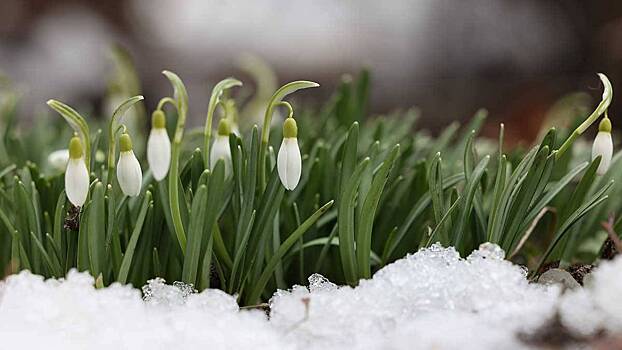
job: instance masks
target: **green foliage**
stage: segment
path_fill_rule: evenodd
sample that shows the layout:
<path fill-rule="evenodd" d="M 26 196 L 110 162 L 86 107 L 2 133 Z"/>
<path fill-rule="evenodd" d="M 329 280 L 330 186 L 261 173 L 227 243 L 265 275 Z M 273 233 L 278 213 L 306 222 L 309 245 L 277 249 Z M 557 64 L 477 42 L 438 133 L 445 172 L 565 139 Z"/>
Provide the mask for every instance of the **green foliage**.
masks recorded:
<path fill-rule="evenodd" d="M 108 125 L 108 137 L 102 139 L 100 130 L 91 134 L 86 120 L 71 107 L 53 100 L 47 103 L 62 115 L 89 146 L 91 183 L 88 200 L 82 208 L 74 208 L 65 198 L 63 174 L 50 169 L 43 160 L 52 149 L 44 144 L 30 156 L 20 151 L 41 132 L 38 126 L 16 138 L 15 97 L 7 92 L 2 109 L 2 168 L 0 172 L 0 268 L 11 273 L 27 268 L 40 275 L 61 277 L 70 269 L 89 270 L 104 286 L 115 281 L 139 285 L 156 276 L 193 284 L 198 288 L 216 287 L 238 295 L 241 302 L 250 305 L 264 300 L 276 289 L 303 282 L 314 271 L 337 281 L 354 285 L 387 263 L 435 242 L 454 246 L 464 255 L 485 241 L 493 242 L 534 269 L 552 259 L 568 263 L 595 260 L 603 237 L 599 224 L 611 212 L 619 212 L 622 202 L 618 187 L 611 185 L 622 176 L 622 156 L 617 154 L 607 175 L 595 175 L 599 160 L 588 163 L 586 152 L 558 157 L 558 148 L 571 146 L 561 135 L 575 135 L 566 130 L 549 130 L 531 150 L 503 152 L 504 129 L 501 125 L 497 148 L 486 151 L 479 133 L 487 112 L 480 109 L 464 128 L 453 122 L 435 138 L 415 128 L 419 113 L 415 109 L 375 118 L 365 118 L 370 83 L 369 72 L 363 71 L 357 79 L 345 77 L 332 97 L 322 107 L 305 109 L 296 115 L 303 163 L 301 180 L 294 191 L 287 192 L 278 179 L 275 154 L 281 140 L 281 125 L 257 127 L 230 136 L 231 172 L 226 176 L 224 161 L 209 169 L 210 126 L 184 133 L 188 99 L 182 80 L 174 73 L 164 71 L 174 88 L 174 96 L 162 98 L 159 108 L 168 101 L 175 109 L 166 120 L 178 120 L 172 139 L 172 161 L 167 180 L 156 182 L 146 170 L 141 194 L 133 199 L 123 196 L 114 177 L 116 132 L 126 126 L 115 118 L 89 124 Z M 285 106 L 293 114 L 293 106 L 281 99 L 294 91 L 318 85 L 309 81 L 289 83 L 274 94 L 265 116 L 269 121 L 276 106 Z M 215 87 L 208 117 L 210 125 L 225 90 L 242 84 L 230 77 Z M 123 102 L 115 114 L 119 117 L 142 98 L 138 95 Z M 71 131 L 50 127 L 56 138 L 69 138 Z"/>

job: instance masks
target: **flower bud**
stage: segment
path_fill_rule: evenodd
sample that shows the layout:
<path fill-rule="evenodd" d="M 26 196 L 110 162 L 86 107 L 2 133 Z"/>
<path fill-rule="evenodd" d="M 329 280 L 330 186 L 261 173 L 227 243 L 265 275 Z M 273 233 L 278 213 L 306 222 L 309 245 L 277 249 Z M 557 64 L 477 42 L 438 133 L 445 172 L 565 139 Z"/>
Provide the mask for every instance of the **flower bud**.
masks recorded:
<path fill-rule="evenodd" d="M 280 179 L 284 187 L 288 190 L 294 190 L 298 184 L 301 176 L 301 156 L 297 140 L 297 124 L 293 118 L 289 117 L 285 121 L 283 125 L 283 140 L 278 153 L 277 162 L 277 168 Z"/>
<path fill-rule="evenodd" d="M 220 119 L 218 127 L 218 132 L 216 136 L 215 140 L 210 152 L 210 167 L 212 170 L 215 166 L 218 160 L 222 159 L 224 161 L 225 169 L 225 177 L 229 175 L 231 171 L 232 164 L 231 163 L 231 154 L 229 142 L 229 136 L 231 132 L 231 128 L 229 123 L 227 119 Z"/>
<path fill-rule="evenodd" d="M 117 179 L 123 193 L 126 195 L 131 197 L 136 196 L 140 193 L 142 182 L 142 171 L 139 163 L 132 149 L 132 142 L 129 134 L 125 133 L 121 135 L 119 140 L 120 148 L 119 160 L 117 164 Z"/>
<path fill-rule="evenodd" d="M 601 121 L 599 125 L 599 131 L 594 141 L 592 149 L 592 160 L 601 155 L 601 160 L 596 172 L 599 175 L 603 175 L 608 169 L 610 165 L 613 153 L 613 144 L 611 134 L 611 123 L 608 117 L 604 117 Z"/>
<path fill-rule="evenodd" d="M 75 206 L 79 207 L 83 205 L 86 200 L 88 194 L 90 178 L 86 165 L 80 138 L 77 136 L 73 136 L 70 141 L 68 153 L 69 157 L 67 164 L 65 175 L 65 188 L 66 194 L 70 202 Z"/>
<path fill-rule="evenodd" d="M 147 157 L 149 165 L 153 173 L 154 178 L 158 181 L 164 180 L 169 170 L 171 158 L 171 143 L 165 127 L 166 123 L 164 113 L 160 110 L 155 110 L 152 115 L 152 128 L 147 143 Z"/>

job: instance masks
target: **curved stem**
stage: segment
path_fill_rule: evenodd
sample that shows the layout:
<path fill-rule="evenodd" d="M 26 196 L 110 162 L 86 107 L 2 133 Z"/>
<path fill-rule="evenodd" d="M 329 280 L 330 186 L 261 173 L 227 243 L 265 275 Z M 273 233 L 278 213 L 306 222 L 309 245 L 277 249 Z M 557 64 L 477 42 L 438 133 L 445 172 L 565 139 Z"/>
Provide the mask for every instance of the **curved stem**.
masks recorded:
<path fill-rule="evenodd" d="M 165 97 L 161 99 L 160 100 L 157 105 L 157 110 L 162 110 L 165 104 L 168 103 L 176 107 L 176 102 L 173 98 L 169 97 Z"/>
<path fill-rule="evenodd" d="M 287 108 L 288 110 L 288 118 L 293 118 L 294 113 L 293 108 L 290 103 L 289 103 L 285 101 L 282 101 L 278 103 L 277 106 L 283 106 Z"/>
<path fill-rule="evenodd" d="M 213 116 L 217 107 L 220 107 L 226 115 L 226 109 L 222 101 L 218 100 L 209 106 L 206 118 L 206 123 L 204 131 L 204 152 L 203 156 L 204 162 L 204 167 L 209 170 L 210 158 L 210 149 L 212 130 Z"/>
<path fill-rule="evenodd" d="M 138 95 L 127 99 L 120 105 L 116 108 L 109 122 L 108 129 L 108 158 L 107 162 L 108 174 L 106 180 L 107 184 L 111 184 L 114 176 L 116 153 L 115 149 L 116 145 L 116 134 L 120 128 L 115 129 L 116 122 L 136 103 L 144 99 L 144 96 Z"/>
<path fill-rule="evenodd" d="M 600 73 L 598 75 L 604 86 L 604 90 L 601 102 L 585 121 L 579 125 L 565 141 L 556 153 L 556 159 L 559 159 L 570 147 L 576 138 L 577 138 L 595 122 L 604 112 L 605 114 L 612 100 L 613 95 L 612 86 L 607 77 L 604 74 Z"/>
<path fill-rule="evenodd" d="M 88 125 L 83 117 L 75 110 L 71 107 L 59 101 L 51 99 L 47 101 L 47 104 L 56 111 L 68 122 L 75 132 L 79 133 L 85 148 L 85 161 L 87 169 L 90 174 L 90 167 L 91 149 L 89 129 Z"/>
<path fill-rule="evenodd" d="M 262 127 L 261 139 L 261 143 L 259 151 L 258 166 L 258 171 L 261 189 L 262 190 L 266 187 L 265 160 L 269 140 L 269 136 L 272 117 L 275 107 L 281 104 L 283 98 L 288 95 L 298 90 L 307 88 L 318 87 L 320 84 L 309 81 L 295 81 L 284 85 L 275 92 L 270 99 L 266 110 Z M 293 110 L 289 103 L 286 104 L 289 109 L 292 114 Z"/>
<path fill-rule="evenodd" d="M 224 91 L 235 86 L 242 86 L 242 82 L 234 78 L 226 78 L 215 85 L 212 91 L 208 107 L 204 132 L 204 152 L 203 156 L 205 169 L 209 169 L 210 159 L 210 145 L 214 112 L 219 105 L 225 110 L 225 109 L 221 102 L 221 97 Z"/>

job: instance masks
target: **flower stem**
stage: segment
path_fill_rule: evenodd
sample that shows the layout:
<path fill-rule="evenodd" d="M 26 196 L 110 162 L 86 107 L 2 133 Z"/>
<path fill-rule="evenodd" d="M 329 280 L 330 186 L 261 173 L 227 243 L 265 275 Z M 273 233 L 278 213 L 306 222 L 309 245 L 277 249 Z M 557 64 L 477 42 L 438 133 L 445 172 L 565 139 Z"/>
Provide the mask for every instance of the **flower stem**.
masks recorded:
<path fill-rule="evenodd" d="M 600 73 L 598 75 L 604 86 L 604 90 L 601 102 L 585 121 L 578 126 L 565 141 L 556 153 L 556 160 L 560 158 L 570 147 L 576 138 L 577 138 L 595 122 L 602 114 L 606 112 L 611 102 L 613 94 L 612 86 L 608 78 L 604 74 Z"/>
<path fill-rule="evenodd" d="M 226 107 L 222 104 L 221 99 L 224 91 L 235 86 L 242 86 L 242 82 L 234 78 L 226 78 L 214 86 L 209 102 L 204 133 L 204 165 L 206 169 L 209 169 L 210 159 L 210 146 L 212 129 L 213 117 L 215 111 L 219 104 L 224 111 Z"/>
<path fill-rule="evenodd" d="M 286 106 L 289 110 L 290 115 L 293 115 L 293 108 L 288 102 L 281 103 L 284 97 L 298 90 L 307 88 L 318 87 L 320 84 L 309 81 L 295 81 L 286 84 L 277 90 L 270 99 L 266 111 L 262 127 L 261 139 L 261 143 L 259 151 L 258 165 L 258 169 L 260 185 L 260 189 L 262 190 L 266 187 L 265 158 L 268 146 L 270 129 L 273 112 L 275 107 L 282 105 Z"/>
<path fill-rule="evenodd" d="M 163 71 L 163 73 L 170 81 L 174 88 L 178 118 L 171 151 L 171 166 L 168 178 L 169 182 L 169 194 L 172 220 L 175 231 L 182 253 L 185 254 L 186 242 L 186 236 L 182 221 L 179 200 L 179 166 L 181 146 L 187 113 L 188 101 L 188 97 L 186 89 L 181 80 L 177 75 L 169 71 Z"/>

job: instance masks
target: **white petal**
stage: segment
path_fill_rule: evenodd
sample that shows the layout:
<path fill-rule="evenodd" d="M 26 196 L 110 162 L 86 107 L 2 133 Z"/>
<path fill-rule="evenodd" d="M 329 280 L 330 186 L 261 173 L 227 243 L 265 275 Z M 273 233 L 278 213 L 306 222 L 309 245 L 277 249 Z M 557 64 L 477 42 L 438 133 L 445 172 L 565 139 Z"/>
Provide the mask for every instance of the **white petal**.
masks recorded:
<path fill-rule="evenodd" d="M 611 133 L 607 132 L 599 131 L 594 141 L 592 151 L 592 159 L 593 159 L 600 155 L 602 158 L 598 167 L 597 172 L 598 175 L 603 175 L 608 169 L 610 165 L 612 157 L 613 151 L 613 144 L 611 136 Z"/>
<path fill-rule="evenodd" d="M 294 190 L 298 184 L 301 176 L 301 154 L 298 145 L 297 138 L 284 138 L 278 153 L 277 162 L 277 168 L 280 179 L 284 187 L 288 190 Z"/>
<path fill-rule="evenodd" d="M 228 136 L 218 135 L 215 140 L 212 146 L 210 153 L 210 169 L 214 168 L 218 160 L 223 159 L 225 164 L 225 176 L 228 176 L 231 171 L 231 154 Z"/>
<path fill-rule="evenodd" d="M 149 165 L 153 173 L 154 178 L 158 181 L 160 181 L 165 178 L 169 170 L 171 157 L 171 145 L 169 137 L 165 129 L 163 128 L 152 128 L 147 143 L 147 157 Z"/>
<path fill-rule="evenodd" d="M 86 200 L 89 188 L 89 174 L 85 162 L 84 157 L 76 159 L 71 159 L 68 161 L 65 175 L 65 186 L 66 194 L 70 202 L 75 206 L 82 206 Z"/>
<path fill-rule="evenodd" d="M 139 163 L 132 150 L 126 152 L 121 152 L 117 166 L 117 179 L 123 193 L 131 197 L 136 196 L 140 193 L 142 181 L 142 171 Z"/>
<path fill-rule="evenodd" d="M 66 168 L 69 158 L 69 153 L 68 149 L 61 149 L 53 152 L 49 154 L 47 159 L 49 164 L 53 167 L 59 170 L 62 170 Z"/>

